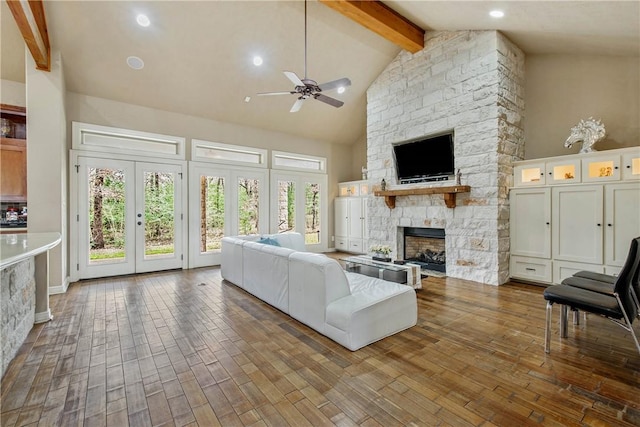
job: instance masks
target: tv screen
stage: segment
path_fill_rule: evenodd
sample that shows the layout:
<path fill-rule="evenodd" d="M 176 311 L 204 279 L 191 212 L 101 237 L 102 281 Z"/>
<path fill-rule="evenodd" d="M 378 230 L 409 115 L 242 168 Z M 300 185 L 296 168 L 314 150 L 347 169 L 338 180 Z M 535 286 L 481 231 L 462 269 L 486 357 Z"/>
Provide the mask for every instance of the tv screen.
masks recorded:
<path fill-rule="evenodd" d="M 453 139 L 453 133 L 449 133 L 442 135 L 436 136 L 405 143 L 401 143 L 393 146 L 398 181 L 402 183 L 417 182 L 444 179 L 455 173 L 454 164 Z"/>

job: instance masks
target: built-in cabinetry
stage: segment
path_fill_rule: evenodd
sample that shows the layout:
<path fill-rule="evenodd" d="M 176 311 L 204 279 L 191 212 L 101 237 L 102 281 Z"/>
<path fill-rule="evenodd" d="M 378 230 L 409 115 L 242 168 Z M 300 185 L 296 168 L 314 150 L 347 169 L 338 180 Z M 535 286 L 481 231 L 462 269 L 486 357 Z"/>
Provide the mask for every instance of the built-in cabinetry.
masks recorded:
<path fill-rule="evenodd" d="M 511 244 L 510 277 L 546 283 L 558 283 L 581 269 L 612 274 L 617 274 L 625 261 L 631 239 L 640 236 L 640 147 L 632 148 L 530 161 L 517 162 L 514 166 L 514 187 L 510 193 L 510 224 Z"/>
<path fill-rule="evenodd" d="M 335 207 L 335 249 L 338 250 L 359 253 L 366 253 L 368 249 L 367 244 L 368 239 L 367 224 L 367 197 L 369 193 L 369 187 L 367 181 L 354 181 L 339 184 L 339 194 L 342 196 L 336 198 L 334 203 Z"/>
<path fill-rule="evenodd" d="M 27 194 L 26 155 L 26 109 L 22 107 L 11 106 L 4 104 L 0 104 L 0 126 L 1 130 L 0 143 L 0 199 L 5 202 L 22 202 L 26 201 Z"/>

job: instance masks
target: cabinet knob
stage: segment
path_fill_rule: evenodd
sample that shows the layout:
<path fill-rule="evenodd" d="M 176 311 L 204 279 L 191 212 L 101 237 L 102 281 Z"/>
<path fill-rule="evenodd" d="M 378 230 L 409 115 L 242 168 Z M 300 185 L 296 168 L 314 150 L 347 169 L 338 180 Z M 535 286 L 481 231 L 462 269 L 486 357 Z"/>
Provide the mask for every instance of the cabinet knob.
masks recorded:
<path fill-rule="evenodd" d="M 546 222 L 546 225 L 550 225 L 550 222 Z"/>
<path fill-rule="evenodd" d="M 620 168 L 617 166 L 615 166 L 614 169 L 617 170 Z"/>
<path fill-rule="evenodd" d="M 138 225 L 142 225 L 142 222 L 138 221 L 137 224 Z"/>
<path fill-rule="evenodd" d="M 631 165 L 627 165 L 626 168 L 629 169 L 631 168 Z"/>
<path fill-rule="evenodd" d="M 540 176 L 543 176 L 545 174 L 542 172 L 541 171 Z"/>
<path fill-rule="evenodd" d="M 608 223 L 607 226 L 612 227 L 612 224 L 610 223 Z"/>
<path fill-rule="evenodd" d="M 600 227 L 601 225 L 601 223 L 597 223 L 597 226 Z"/>

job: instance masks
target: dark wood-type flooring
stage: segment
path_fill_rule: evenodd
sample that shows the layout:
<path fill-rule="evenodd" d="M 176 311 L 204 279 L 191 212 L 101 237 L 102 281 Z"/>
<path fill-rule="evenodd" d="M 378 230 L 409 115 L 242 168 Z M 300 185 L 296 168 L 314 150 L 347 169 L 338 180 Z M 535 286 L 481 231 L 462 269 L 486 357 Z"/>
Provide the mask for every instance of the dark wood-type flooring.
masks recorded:
<path fill-rule="evenodd" d="M 579 326 L 570 325 L 569 338 L 561 341 L 558 336 L 559 307 L 555 308 L 551 355 L 543 353 L 545 305 L 540 287 L 513 283 L 498 288 L 461 280 L 426 278 L 418 295 L 418 325 L 353 353 L 222 279 L 218 267 L 94 280 L 72 284 L 66 294 L 50 298 L 54 320 L 34 328 L 1 382 L 1 426 L 78 426 L 217 426 L 354 425 L 365 426 L 428 425 L 476 426 L 567 425 L 640 425 L 640 359 L 628 332 L 606 320 L 590 314 Z"/>

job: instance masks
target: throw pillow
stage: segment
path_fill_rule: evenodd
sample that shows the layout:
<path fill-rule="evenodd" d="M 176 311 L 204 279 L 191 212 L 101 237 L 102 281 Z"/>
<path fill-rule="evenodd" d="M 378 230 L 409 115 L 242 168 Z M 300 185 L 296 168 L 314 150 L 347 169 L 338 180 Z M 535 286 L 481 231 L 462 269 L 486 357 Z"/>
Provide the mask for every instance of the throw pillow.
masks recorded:
<path fill-rule="evenodd" d="M 273 239 L 269 237 L 263 237 L 259 239 L 258 242 L 259 243 L 275 246 L 280 246 L 280 245 L 277 240 Z"/>

